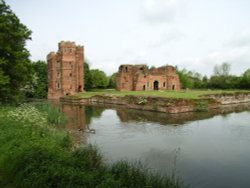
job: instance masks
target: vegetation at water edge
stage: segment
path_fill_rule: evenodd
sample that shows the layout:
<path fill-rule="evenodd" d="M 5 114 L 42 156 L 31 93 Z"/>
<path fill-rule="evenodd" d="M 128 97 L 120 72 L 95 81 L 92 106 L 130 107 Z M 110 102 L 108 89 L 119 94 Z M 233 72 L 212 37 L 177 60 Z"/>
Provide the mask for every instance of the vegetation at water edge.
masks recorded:
<path fill-rule="evenodd" d="M 48 113 L 30 104 L 24 104 L 16 108 L 12 107 L 1 107 L 0 110 L 0 165 L 0 187 L 53 187 L 172 187 L 174 188 L 183 187 L 183 183 L 174 177 L 164 177 L 150 173 L 145 168 L 126 162 L 119 162 L 112 165 L 105 164 L 102 156 L 96 148 L 92 146 L 83 147 L 73 150 L 71 146 L 71 141 L 69 135 L 64 131 L 59 129 L 55 126 L 55 122 L 50 122 L 48 118 Z"/>

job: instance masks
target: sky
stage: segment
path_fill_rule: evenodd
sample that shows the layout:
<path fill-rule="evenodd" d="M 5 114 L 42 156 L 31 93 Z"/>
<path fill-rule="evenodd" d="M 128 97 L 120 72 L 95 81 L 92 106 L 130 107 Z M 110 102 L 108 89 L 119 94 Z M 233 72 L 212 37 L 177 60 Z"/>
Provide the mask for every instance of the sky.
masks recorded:
<path fill-rule="evenodd" d="M 120 64 L 145 64 L 157 67 L 162 66 L 166 64 L 176 66 L 180 69 L 184 68 L 188 70 L 195 71 L 208 76 L 212 75 L 214 66 L 227 62 L 231 64 L 231 74 L 240 75 L 250 67 L 250 0 L 104 0 L 19 0 L 6 0 L 6 2 L 20 19 L 32 32 L 32 40 L 27 42 L 27 48 L 30 52 L 32 61 L 42 60 L 46 61 L 47 54 L 52 51 L 57 51 L 59 41 L 74 41 L 79 45 L 83 45 L 85 49 L 85 58 L 90 65 L 91 70 L 97 68 L 102 70 L 109 75 L 117 71 Z"/>

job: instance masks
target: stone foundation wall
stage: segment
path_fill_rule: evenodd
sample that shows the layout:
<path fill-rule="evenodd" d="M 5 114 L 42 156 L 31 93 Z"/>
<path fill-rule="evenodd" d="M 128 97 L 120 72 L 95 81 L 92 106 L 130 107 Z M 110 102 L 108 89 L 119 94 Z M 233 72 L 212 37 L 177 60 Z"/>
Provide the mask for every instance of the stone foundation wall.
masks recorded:
<path fill-rule="evenodd" d="M 215 109 L 227 104 L 232 104 L 245 103 L 250 102 L 250 93 L 237 93 L 235 94 L 230 94 L 210 95 L 206 95 L 199 99 L 182 99 L 172 98 L 152 97 L 134 96 L 128 95 L 124 97 L 110 96 L 94 96 L 90 98 L 86 99 L 72 96 L 73 97 L 61 97 L 60 100 L 62 102 L 80 104 L 108 104 L 121 105 L 126 108 L 143 110 L 150 111 L 154 111 L 168 113 L 180 113 L 184 112 L 205 111 Z"/>
<path fill-rule="evenodd" d="M 218 107 L 218 103 L 215 101 L 211 99 L 196 99 L 192 100 L 182 99 L 175 99 L 171 98 L 171 99 L 166 98 L 154 97 L 149 97 L 127 96 L 123 97 L 109 96 L 95 96 L 88 99 L 83 99 L 75 97 L 64 97 L 60 98 L 61 103 L 62 102 L 80 104 L 112 104 L 125 106 L 126 108 L 143 110 L 150 111 L 154 111 L 168 113 L 178 113 L 196 111 L 201 111 L 209 109 Z"/>
<path fill-rule="evenodd" d="M 204 98 L 209 98 L 213 99 L 217 101 L 221 104 L 225 105 L 228 104 L 232 104 L 245 103 L 250 102 L 250 93 L 242 92 L 237 92 L 233 94 L 226 94 L 228 93 L 222 94 L 206 95 L 202 97 Z"/>

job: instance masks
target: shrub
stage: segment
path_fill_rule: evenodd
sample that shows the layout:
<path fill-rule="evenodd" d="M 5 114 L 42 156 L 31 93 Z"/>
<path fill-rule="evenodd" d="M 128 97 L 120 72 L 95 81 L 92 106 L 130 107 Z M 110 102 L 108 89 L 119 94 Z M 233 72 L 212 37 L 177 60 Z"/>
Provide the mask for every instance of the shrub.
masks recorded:
<path fill-rule="evenodd" d="M 31 124 L 37 126 L 42 126 L 47 124 L 47 119 L 48 115 L 45 113 L 41 113 L 43 112 L 38 111 L 38 109 L 33 106 L 29 104 L 23 104 L 21 105 L 15 109 L 8 112 L 7 117 L 10 119 L 14 120 L 18 122 L 25 123 L 26 125 L 30 125 Z"/>

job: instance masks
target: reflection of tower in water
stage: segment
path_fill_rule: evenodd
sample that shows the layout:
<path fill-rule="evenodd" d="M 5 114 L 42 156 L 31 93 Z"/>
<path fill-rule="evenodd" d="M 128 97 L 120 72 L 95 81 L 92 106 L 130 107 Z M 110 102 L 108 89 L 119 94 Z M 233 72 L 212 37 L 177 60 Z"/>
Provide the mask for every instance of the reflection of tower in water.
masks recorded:
<path fill-rule="evenodd" d="M 66 115 L 68 119 L 68 123 L 66 127 L 66 128 L 70 130 L 70 129 L 75 130 L 84 130 L 86 127 L 85 108 L 84 106 L 76 105 L 66 105 L 62 104 L 61 107 L 62 112 Z"/>
<path fill-rule="evenodd" d="M 65 127 L 65 128 L 70 134 L 73 140 L 73 142 L 76 146 L 79 145 L 83 145 L 87 143 L 87 138 L 88 134 L 85 133 L 95 133 L 95 129 L 92 129 L 88 126 L 91 124 L 92 118 L 96 118 L 100 117 L 105 108 L 101 107 L 76 105 L 71 104 L 61 103 L 57 100 L 51 100 L 50 103 L 56 108 L 60 109 L 60 110 L 67 118 L 67 123 Z"/>
<path fill-rule="evenodd" d="M 86 144 L 86 137 L 84 133 L 84 131 L 86 128 L 86 123 L 85 108 L 84 106 L 76 105 L 71 105 L 61 104 L 60 107 L 61 110 L 67 118 L 68 120 L 68 122 L 65 128 L 70 134 L 73 140 L 74 145 L 81 145 Z"/>

